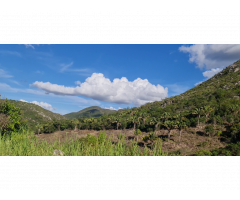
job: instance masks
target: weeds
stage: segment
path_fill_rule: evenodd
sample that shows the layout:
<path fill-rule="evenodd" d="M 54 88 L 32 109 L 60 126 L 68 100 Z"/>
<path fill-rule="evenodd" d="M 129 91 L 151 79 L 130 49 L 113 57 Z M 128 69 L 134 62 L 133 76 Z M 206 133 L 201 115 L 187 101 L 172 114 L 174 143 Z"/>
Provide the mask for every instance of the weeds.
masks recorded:
<path fill-rule="evenodd" d="M 107 137 L 104 132 L 100 133 L 98 137 L 89 134 L 85 137 L 77 140 L 72 139 L 64 142 L 56 141 L 52 144 L 50 144 L 45 141 L 40 141 L 34 134 L 29 132 L 24 131 L 21 133 L 13 133 L 10 137 L 9 135 L 0 137 L 0 155 L 3 156 L 52 156 L 56 150 L 63 152 L 63 156 L 161 156 L 166 155 L 162 150 L 162 142 L 159 138 L 150 150 L 147 146 L 139 147 L 137 142 L 132 140 L 128 145 L 124 135 L 119 137 L 119 141 L 115 144 L 113 144 L 112 139 Z"/>

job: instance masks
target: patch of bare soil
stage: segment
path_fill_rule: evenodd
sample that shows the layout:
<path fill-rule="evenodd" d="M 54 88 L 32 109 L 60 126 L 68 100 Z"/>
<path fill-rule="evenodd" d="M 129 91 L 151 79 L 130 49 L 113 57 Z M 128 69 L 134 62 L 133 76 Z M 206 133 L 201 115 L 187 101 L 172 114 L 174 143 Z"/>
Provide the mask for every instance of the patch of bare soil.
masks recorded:
<path fill-rule="evenodd" d="M 182 131 L 181 143 L 179 140 L 179 132 L 176 130 L 172 130 L 170 139 L 168 142 L 168 130 L 162 130 L 156 131 L 157 137 L 162 139 L 163 143 L 162 144 L 162 151 L 166 152 L 170 154 L 174 154 L 176 153 L 180 155 L 193 155 L 197 151 L 202 150 L 206 150 L 210 151 L 217 148 L 224 147 L 228 144 L 220 141 L 218 137 L 216 136 L 211 137 L 206 135 L 202 130 L 189 129 L 188 131 Z M 98 136 L 103 130 L 99 131 L 91 130 L 80 130 L 76 131 L 71 130 L 67 130 L 63 131 L 59 131 L 52 133 L 48 134 L 48 133 L 37 135 L 41 142 L 45 140 L 51 144 L 56 141 L 65 142 L 71 140 L 76 140 L 80 138 L 85 137 L 89 134 L 94 136 Z M 127 144 L 131 144 L 131 140 L 137 140 L 136 134 L 135 136 L 132 130 L 126 129 L 128 130 L 105 130 L 107 138 L 111 138 L 112 142 L 116 143 L 119 140 L 118 137 L 120 134 L 125 135 L 125 139 L 127 140 Z M 146 144 L 150 149 L 155 141 L 143 141 L 142 137 L 150 134 L 143 131 L 143 135 L 138 138 L 138 145 L 143 148 Z"/>

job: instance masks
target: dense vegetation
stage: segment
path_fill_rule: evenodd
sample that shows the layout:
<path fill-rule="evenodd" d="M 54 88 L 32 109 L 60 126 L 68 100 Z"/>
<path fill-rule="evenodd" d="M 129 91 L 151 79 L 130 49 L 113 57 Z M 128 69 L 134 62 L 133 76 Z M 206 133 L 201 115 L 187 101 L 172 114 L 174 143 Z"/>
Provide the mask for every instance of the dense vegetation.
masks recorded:
<path fill-rule="evenodd" d="M 22 102 L 23 101 L 8 100 L 9 102 L 13 104 L 17 107 L 22 111 L 22 118 L 27 121 L 28 126 L 31 130 L 35 130 L 37 124 L 43 124 L 48 121 L 57 120 L 61 120 L 66 119 L 65 117 L 59 114 L 55 113 L 54 113 L 39 106 L 32 103 Z"/>
<path fill-rule="evenodd" d="M 74 112 L 66 114 L 64 116 L 69 119 L 85 118 L 95 117 L 99 117 L 105 114 L 109 114 L 117 111 L 114 110 L 106 109 L 101 108 L 97 106 L 92 106 L 87 108 L 86 108 L 77 112 Z"/>
<path fill-rule="evenodd" d="M 73 130 L 110 130 L 114 129 L 118 130 L 133 129 L 136 136 L 140 135 L 143 132 L 150 132 L 148 136 L 141 139 L 144 140 L 154 139 L 156 136 L 155 132 L 160 129 L 165 129 L 168 133 L 168 141 L 170 141 L 171 135 L 173 130 L 178 130 L 179 136 L 178 143 L 181 143 L 182 134 L 183 130 L 195 128 L 203 133 L 205 137 L 218 137 L 220 141 L 230 144 L 224 148 L 211 150 L 212 151 L 203 150 L 196 152 L 195 155 L 240 155 L 239 145 L 240 137 L 240 60 L 239 60 L 208 80 L 180 95 L 151 103 L 146 104 L 138 108 L 125 109 L 115 112 L 105 114 L 101 116 L 87 118 L 88 114 L 84 117 L 84 113 L 90 113 L 91 109 L 96 113 L 93 108 L 84 110 L 81 112 L 69 114 L 68 118 L 80 117 L 77 119 L 53 119 L 46 122 L 42 121 L 35 126 L 35 133 L 51 133 L 56 131 L 60 131 L 68 129 Z M 17 122 L 11 129 L 8 127 L 10 131 L 18 130 Z M 6 113 L 1 115 L 6 118 Z"/>
<path fill-rule="evenodd" d="M 6 134 L 10 134 L 13 132 L 25 130 L 28 130 L 27 121 L 23 120 L 21 110 L 13 104 L 8 101 L 9 100 L 4 100 L 0 99 L 0 135 Z"/>
<path fill-rule="evenodd" d="M 124 136 L 115 144 L 112 143 L 111 138 L 107 139 L 105 133 L 102 133 L 97 137 L 89 135 L 87 137 L 76 140 L 72 140 L 64 142 L 65 143 L 56 142 L 53 144 L 49 144 L 45 141 L 39 141 L 35 135 L 30 134 L 26 132 L 19 133 L 21 134 L 13 133 L 10 135 L 0 137 L 0 156 L 7 156 L 5 155 L 14 156 L 50 156 L 54 155 L 75 156 L 157 156 L 168 155 L 161 151 L 161 141 L 159 140 L 157 141 L 151 151 L 148 147 L 142 148 L 139 147 L 136 142 L 132 141 L 131 145 L 127 147 Z"/>

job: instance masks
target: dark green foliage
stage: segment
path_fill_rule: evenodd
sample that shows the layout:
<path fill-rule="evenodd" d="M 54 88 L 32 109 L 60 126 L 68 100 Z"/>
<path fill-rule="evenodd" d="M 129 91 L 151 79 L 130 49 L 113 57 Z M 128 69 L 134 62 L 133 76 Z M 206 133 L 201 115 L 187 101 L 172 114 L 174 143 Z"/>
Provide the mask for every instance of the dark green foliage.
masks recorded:
<path fill-rule="evenodd" d="M 205 130 L 208 135 L 209 133 L 209 136 L 213 135 L 214 131 L 214 129 L 213 125 L 208 125 L 203 129 Z"/>
<path fill-rule="evenodd" d="M 199 150 L 201 151 L 197 151 L 195 154 L 195 156 L 210 156 L 213 154 L 209 151 L 205 150 Z"/>
<path fill-rule="evenodd" d="M 11 134 L 11 132 L 17 132 L 23 130 L 27 130 L 28 128 L 26 121 L 23 120 L 22 117 L 20 108 L 17 107 L 13 104 L 9 102 L 11 101 L 0 99 L 0 133 L 3 134 Z"/>
<path fill-rule="evenodd" d="M 229 145 L 224 148 L 221 148 L 213 150 L 212 153 L 213 156 L 240 156 L 240 142 L 236 143 L 234 145 L 234 143 Z"/>

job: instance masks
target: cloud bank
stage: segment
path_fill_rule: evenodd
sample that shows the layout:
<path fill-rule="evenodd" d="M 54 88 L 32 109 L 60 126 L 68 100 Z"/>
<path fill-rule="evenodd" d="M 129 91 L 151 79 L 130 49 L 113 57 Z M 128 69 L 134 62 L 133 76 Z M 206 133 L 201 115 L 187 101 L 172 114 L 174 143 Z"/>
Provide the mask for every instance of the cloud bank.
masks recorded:
<path fill-rule="evenodd" d="M 36 105 L 41 106 L 41 107 L 51 111 L 56 110 L 56 108 L 53 108 L 52 105 L 45 102 L 41 102 L 33 101 L 28 103 L 32 103 Z M 24 102 L 29 102 L 22 99 L 18 100 Z"/>
<path fill-rule="evenodd" d="M 152 85 L 147 79 L 141 80 L 143 79 L 138 78 L 132 82 L 127 79 L 128 78 L 123 77 L 120 79 L 116 78 L 111 83 L 110 79 L 104 77 L 103 73 L 93 73 L 91 77 L 89 77 L 82 83 L 80 83 L 80 86 L 74 87 L 66 87 L 62 85 L 53 84 L 49 82 L 41 82 L 37 81 L 30 85 L 30 86 L 39 88 L 49 93 L 52 93 L 58 95 L 79 95 L 94 99 L 95 100 L 99 100 L 104 102 L 108 102 L 120 104 L 129 104 L 133 103 L 135 106 L 139 106 L 149 102 L 158 101 L 166 97 L 168 93 L 168 88 L 165 88 L 160 85 Z"/>
<path fill-rule="evenodd" d="M 217 68 L 221 68 L 226 67 L 236 61 L 240 59 L 240 45 L 238 44 L 209 44 L 211 45 L 203 44 L 195 44 L 197 45 L 185 46 L 184 45 L 179 48 L 179 51 L 185 53 L 189 53 L 189 62 L 196 63 L 198 68 L 202 69 L 204 68 L 208 69 Z"/>

